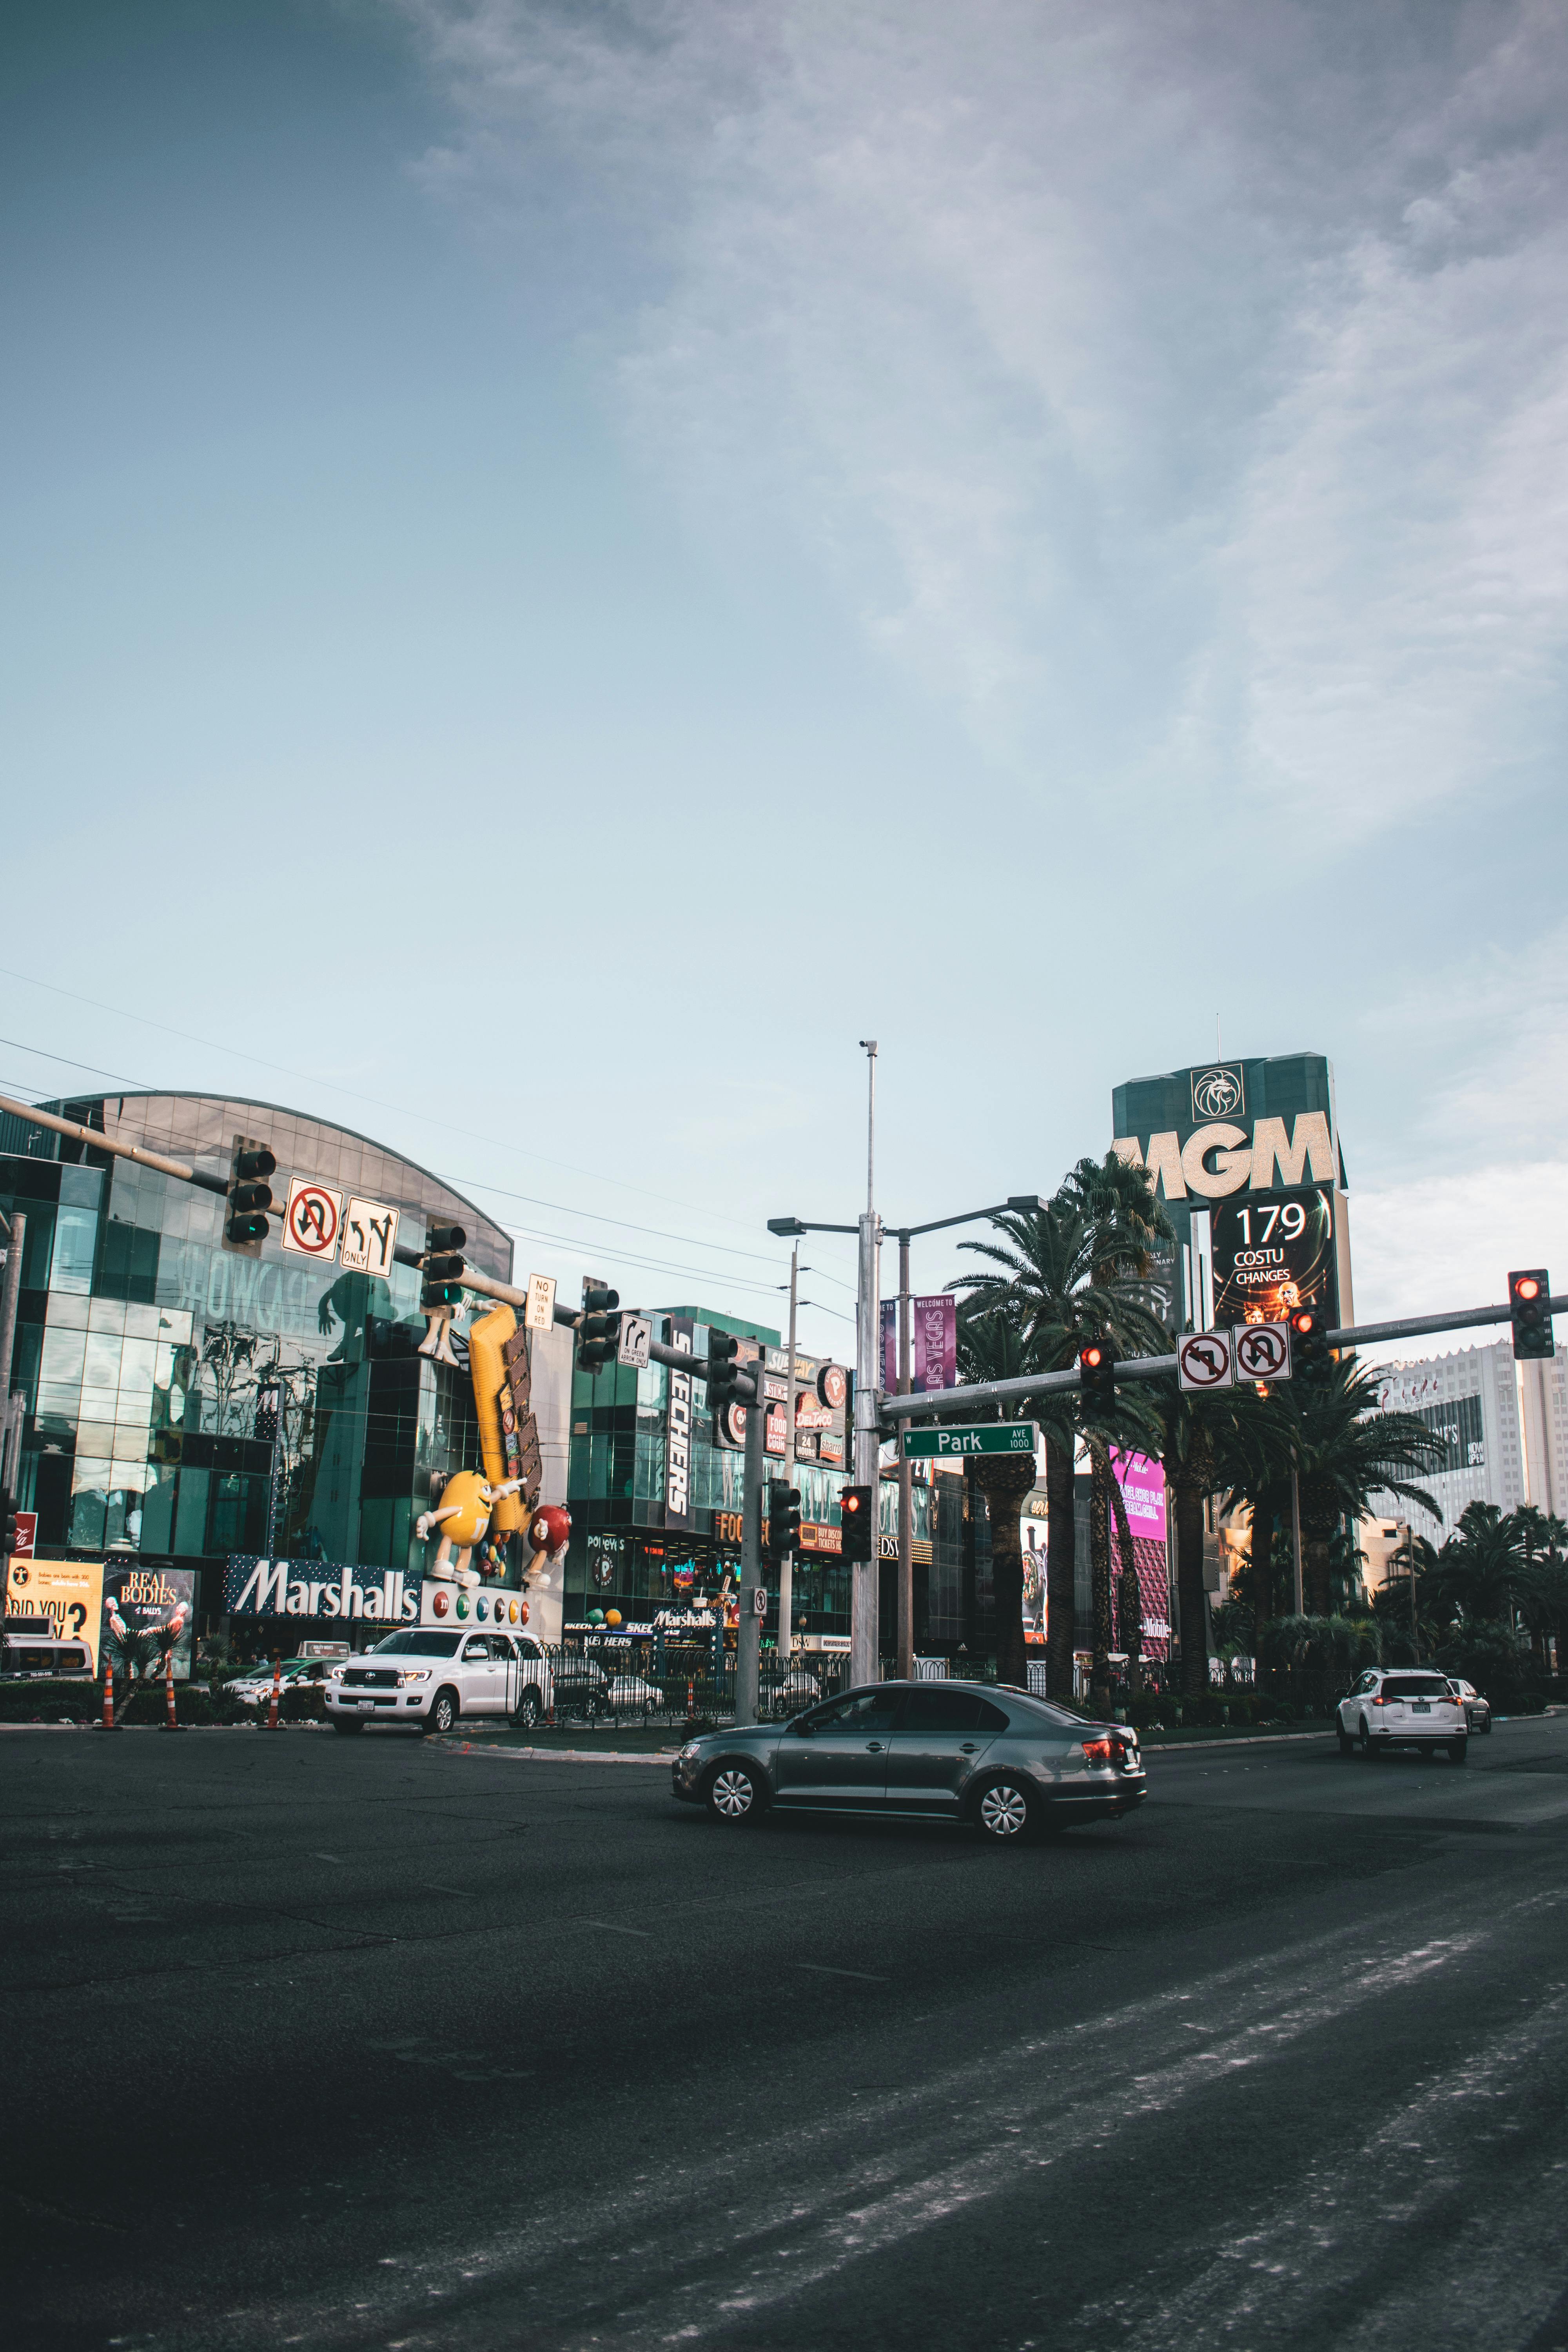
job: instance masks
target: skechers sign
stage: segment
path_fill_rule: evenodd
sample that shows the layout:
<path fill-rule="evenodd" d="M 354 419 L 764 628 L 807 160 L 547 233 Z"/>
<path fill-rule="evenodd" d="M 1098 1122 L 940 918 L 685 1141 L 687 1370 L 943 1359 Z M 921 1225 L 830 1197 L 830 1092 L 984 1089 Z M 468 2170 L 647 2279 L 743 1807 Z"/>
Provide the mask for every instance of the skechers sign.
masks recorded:
<path fill-rule="evenodd" d="M 373 1569 L 345 1564 L 229 1555 L 225 1576 L 225 1610 L 236 1615 L 333 1617 L 413 1623 L 419 1620 L 420 1579 L 408 1580 L 401 1570 Z"/>

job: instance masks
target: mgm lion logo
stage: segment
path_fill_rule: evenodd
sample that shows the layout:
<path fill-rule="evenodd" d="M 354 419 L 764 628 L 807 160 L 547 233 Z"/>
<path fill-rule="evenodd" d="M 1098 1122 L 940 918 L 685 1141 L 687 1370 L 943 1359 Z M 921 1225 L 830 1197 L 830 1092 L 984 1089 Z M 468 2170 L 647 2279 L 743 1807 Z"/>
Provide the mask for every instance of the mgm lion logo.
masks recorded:
<path fill-rule="evenodd" d="M 1229 1118 L 1244 1109 L 1244 1090 L 1240 1066 L 1214 1066 L 1193 1074 L 1192 1084 L 1193 1116 L 1195 1122 L 1205 1123 Z"/>

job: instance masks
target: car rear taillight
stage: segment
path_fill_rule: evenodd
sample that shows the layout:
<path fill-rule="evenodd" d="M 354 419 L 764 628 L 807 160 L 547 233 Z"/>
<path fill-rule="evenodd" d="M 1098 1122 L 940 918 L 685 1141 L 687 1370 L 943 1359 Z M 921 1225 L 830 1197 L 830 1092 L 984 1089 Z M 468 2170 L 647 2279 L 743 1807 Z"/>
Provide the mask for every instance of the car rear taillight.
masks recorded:
<path fill-rule="evenodd" d="M 1113 1743 L 1108 1737 L 1081 1742 L 1082 1751 L 1089 1762 L 1110 1764 L 1113 1759 Z"/>

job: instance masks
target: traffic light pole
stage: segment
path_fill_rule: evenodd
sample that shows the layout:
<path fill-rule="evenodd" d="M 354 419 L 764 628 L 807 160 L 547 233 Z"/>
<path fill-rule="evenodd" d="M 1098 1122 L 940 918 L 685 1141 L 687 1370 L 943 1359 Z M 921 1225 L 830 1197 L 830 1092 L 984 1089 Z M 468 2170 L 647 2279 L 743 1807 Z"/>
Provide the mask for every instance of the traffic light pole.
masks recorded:
<path fill-rule="evenodd" d="M 879 1487 L 882 1398 L 877 1375 L 879 1310 L 878 1265 L 879 1234 L 875 1214 L 869 1212 L 858 1221 L 858 1259 L 857 1377 L 854 1403 L 854 1484 L 869 1487 L 875 1503 Z M 878 1617 L 879 1577 L 876 1528 L 879 1514 L 873 1509 L 872 1559 L 851 1564 L 849 1682 L 858 1686 L 878 1679 L 879 1651 Z"/>
<path fill-rule="evenodd" d="M 899 1518 L 898 1567 L 897 1675 L 902 1681 L 914 1679 L 914 1625 L 912 1559 L 912 1468 L 900 1445 L 897 1467 Z M 898 1392 L 902 1397 L 910 1391 L 910 1247 L 908 1231 L 900 1232 L 900 1284 L 898 1304 Z"/>
<path fill-rule="evenodd" d="M 740 1606 L 737 1644 L 735 1721 L 742 1726 L 755 1723 L 758 1715 L 761 1621 L 756 1605 L 758 1591 L 763 1589 L 762 1531 L 767 1412 L 762 1359 L 758 1358 L 754 1397 L 746 1412 L 743 1476 Z"/>
<path fill-rule="evenodd" d="M 880 1401 L 883 1423 L 895 1425 L 885 1433 L 894 1435 L 898 1424 L 981 1406 L 1012 1403 L 1036 1396 L 1079 1390 L 1083 1382 L 1077 1365 L 1067 1370 L 910 1395 L 884 1396 Z M 1335 1349 L 1512 1321 L 1514 1312 L 1509 1303 L 1468 1310 L 1329 1329 L 1323 1336 L 1326 1347 Z M 1170 1376 L 1179 1369 L 1174 1352 L 1159 1356 L 1117 1360 L 1114 1376 L 1118 1384 Z M 1568 1315 L 1568 1295 L 1557 1295 L 1547 1300 L 1547 1316 Z"/>

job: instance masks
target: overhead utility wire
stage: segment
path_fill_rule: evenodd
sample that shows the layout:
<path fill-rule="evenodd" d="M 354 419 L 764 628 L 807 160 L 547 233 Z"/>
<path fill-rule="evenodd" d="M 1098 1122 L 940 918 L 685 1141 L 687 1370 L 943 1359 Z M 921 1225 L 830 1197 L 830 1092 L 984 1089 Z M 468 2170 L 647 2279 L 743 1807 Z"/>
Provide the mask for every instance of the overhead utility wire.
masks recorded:
<path fill-rule="evenodd" d="M 559 1213 L 661 1238 L 668 1238 L 694 1246 L 723 1254 L 745 1257 L 773 1267 L 780 1261 L 770 1254 L 738 1249 L 733 1245 L 710 1243 L 699 1236 L 650 1228 L 636 1223 L 525 1194 L 481 1180 L 448 1175 L 443 1181 L 472 1190 L 485 1190 L 499 1197 L 540 1206 Z M 163 1091 L 125 1075 L 29 1045 L 23 1041 L 0 1038 L 0 1043 L 69 1066 L 112 1079 L 115 1083 L 150 1093 Z M 498 1144 L 495 1148 L 506 1150 L 511 1147 Z M 579 1246 L 574 1241 L 568 1245 Z"/>
<path fill-rule="evenodd" d="M 132 1020 L 187 1042 L 195 1043 L 211 1051 L 228 1054 L 312 1087 L 318 1087 L 430 1125 L 439 1125 L 445 1132 L 461 1133 L 473 1139 L 510 1152 L 517 1147 L 471 1130 L 452 1128 L 447 1120 L 435 1118 L 431 1114 L 369 1097 L 338 1082 L 313 1076 L 250 1054 L 238 1047 L 216 1043 L 121 1008 L 110 1005 L 6 967 L 0 967 L 0 974 L 43 989 L 120 1018 Z M 595 1181 L 604 1182 L 700 1213 L 712 1213 L 723 1216 L 723 1220 L 743 1227 L 745 1221 L 722 1213 L 703 1211 L 697 1204 L 663 1194 L 624 1179 L 589 1171 L 531 1151 L 522 1154 L 542 1165 L 556 1167 Z M 44 1057 L 66 1062 L 68 1066 L 95 1070 L 96 1075 L 117 1076 L 91 1066 L 70 1061 L 68 1057 L 46 1054 Z M 135 1086 L 140 1083 L 121 1077 L 120 1083 Z M 43 1053 L 43 1049 L 22 1046 L 22 1050 Z"/>

